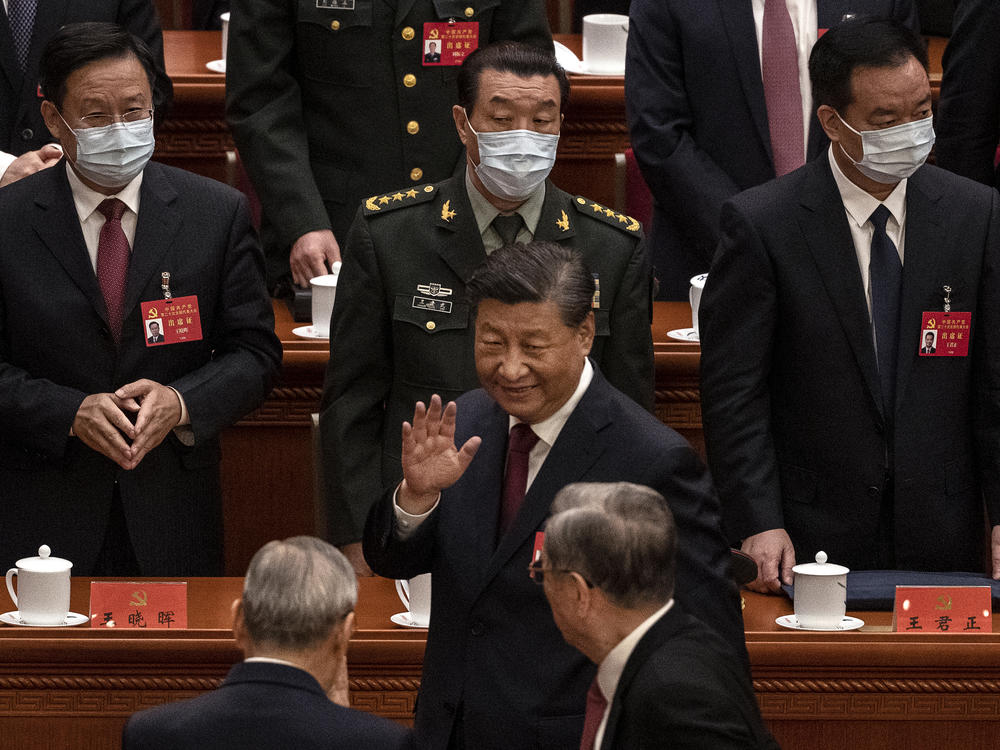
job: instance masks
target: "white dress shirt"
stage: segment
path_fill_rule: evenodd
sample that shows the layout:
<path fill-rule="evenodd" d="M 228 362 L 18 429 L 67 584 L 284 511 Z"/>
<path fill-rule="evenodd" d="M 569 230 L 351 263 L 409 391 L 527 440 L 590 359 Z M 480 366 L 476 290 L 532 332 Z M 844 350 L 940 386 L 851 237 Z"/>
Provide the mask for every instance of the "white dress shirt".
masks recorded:
<path fill-rule="evenodd" d="M 602 719 L 595 737 L 594 747 L 599 748 L 602 742 L 615 693 L 625 667 L 635 648 L 651 627 L 670 610 L 675 600 L 671 598 L 665 605 L 650 616 L 612 649 L 598 667 L 596 678 L 601 691 L 605 698 L 607 703 Z"/>
<path fill-rule="evenodd" d="M 553 415 L 531 426 L 539 440 L 529 453 L 526 493 L 531 486 L 562 429 L 580 401 L 593 379 L 594 371 L 589 359 L 585 358 L 584 365 L 578 384 L 573 394 Z M 425 513 L 417 515 L 408 513 L 398 506 L 394 495 L 394 505 L 396 521 L 396 537 L 403 540 L 411 535 L 416 529 L 436 508 L 438 503 Z M 509 420 L 509 429 L 521 421 L 510 415 Z"/>
<path fill-rule="evenodd" d="M 812 48 L 818 37 L 817 0 L 785 0 L 795 36 L 798 56 L 798 76 L 803 112 L 804 140 L 805 152 L 803 156 L 807 159 L 809 135 L 809 127 L 812 113 L 811 84 L 808 69 L 808 61 Z M 762 68 L 762 32 L 765 0 L 752 0 L 752 6 L 759 54 Z"/>

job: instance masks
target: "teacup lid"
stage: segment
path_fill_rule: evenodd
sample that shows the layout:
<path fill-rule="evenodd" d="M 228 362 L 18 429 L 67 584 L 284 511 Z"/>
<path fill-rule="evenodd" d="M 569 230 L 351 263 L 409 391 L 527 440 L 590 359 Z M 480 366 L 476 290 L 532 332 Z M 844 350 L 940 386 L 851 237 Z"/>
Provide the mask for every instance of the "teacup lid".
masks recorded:
<path fill-rule="evenodd" d="M 57 572 L 68 570 L 72 567 L 72 563 L 68 560 L 56 557 L 50 557 L 51 551 L 50 546 L 42 544 L 39 549 L 38 557 L 24 558 L 17 561 L 16 566 L 19 569 L 34 572 Z"/>
<path fill-rule="evenodd" d="M 827 562 L 827 554 L 823 551 L 818 551 L 815 557 L 815 563 L 806 563 L 797 565 L 793 567 L 793 572 L 797 574 L 821 576 L 827 576 L 844 575 L 848 573 L 849 569 L 843 566 Z"/>

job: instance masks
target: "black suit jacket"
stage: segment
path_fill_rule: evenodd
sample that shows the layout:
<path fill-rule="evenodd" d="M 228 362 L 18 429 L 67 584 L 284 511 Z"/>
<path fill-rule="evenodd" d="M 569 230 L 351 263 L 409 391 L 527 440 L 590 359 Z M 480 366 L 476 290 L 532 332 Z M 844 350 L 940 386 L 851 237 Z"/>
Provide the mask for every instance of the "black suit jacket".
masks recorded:
<path fill-rule="evenodd" d="M 216 690 L 193 699 L 162 705 L 133 714 L 124 727 L 122 750 L 248 750 L 403 750 L 409 747 L 409 732 L 400 726 L 380 717 L 343 707 L 330 701 L 319 684 L 309 673 L 291 666 L 262 662 L 241 662 L 232 668 L 221 686 Z"/>
<path fill-rule="evenodd" d="M 156 61 L 153 103 L 158 121 L 167 113 L 172 97 L 172 85 L 165 71 L 162 36 L 153 0 L 47 0 L 39 3 L 26 69 L 23 74 L 17 63 L 7 14 L 0 13 L 0 150 L 16 155 L 36 149 L 54 140 L 43 121 L 40 111 L 41 99 L 38 95 L 39 62 L 45 44 L 57 29 L 67 24 L 85 21 L 105 21 L 119 24 L 143 41 L 153 53 Z"/>
<path fill-rule="evenodd" d="M 719 218 L 722 204 L 740 191 L 775 178 L 758 47 L 751 3 L 747 0 L 633 0 L 631 6 L 626 65 L 626 104 L 631 142 L 644 177 L 654 197 L 654 213 L 650 235 L 651 256 L 660 280 L 660 297 L 687 301 L 689 278 L 708 270 L 719 236 Z M 838 24 L 846 13 L 862 13 L 893 18 L 917 30 L 917 16 L 912 0 L 817 0 L 817 28 L 824 29 Z M 818 156 L 827 139 L 813 116 L 808 141 L 808 159 Z"/>
<path fill-rule="evenodd" d="M 723 209 L 723 238 L 700 303 L 701 389 L 708 461 L 722 500 L 725 520 L 735 541 L 768 529 L 785 528 L 790 534 L 799 561 L 810 560 L 820 548 L 834 561 L 854 569 L 881 568 L 893 562 L 876 557 L 878 518 L 887 492 L 894 500 L 895 565 L 906 570 L 982 570 L 983 496 L 993 525 L 1000 520 L 1000 194 L 932 166 L 924 166 L 908 181 L 896 401 L 891 416 L 883 413 L 868 306 L 843 204 L 825 155 L 784 178 L 741 194 Z M 922 311 L 942 311 L 944 285 L 952 286 L 952 310 L 973 313 L 969 357 L 919 357 L 923 341 Z"/>
<path fill-rule="evenodd" d="M 74 563 L 74 574 L 90 573 L 105 533 L 111 501 L 117 484 L 138 563 L 144 575 L 208 575 L 221 573 L 221 511 L 218 433 L 255 408 L 267 393 L 280 364 L 281 348 L 273 332 L 272 308 L 264 287 L 263 260 L 250 224 L 246 198 L 221 183 L 152 162 L 146 167 L 141 185 L 139 213 L 125 293 L 125 315 L 118 347 L 109 333 L 103 297 L 82 234 L 63 162 L 0 190 L 0 488 L 0 546 L 16 556 L 33 553 L 43 541 Z M 80 404 L 88 394 L 110 392 L 139 378 L 149 378 L 180 391 L 188 408 L 195 445 L 184 446 L 172 432 L 132 470 L 127 472 L 68 433 Z M 163 299 L 160 274 L 168 271 L 174 296 L 197 295 L 203 340 L 147 348 L 139 302 Z"/>
<path fill-rule="evenodd" d="M 395 538 L 392 490 L 372 509 L 365 532 L 365 558 L 380 575 L 405 579 L 424 572 L 433 572 L 431 619 L 416 720 L 417 739 L 427 748 L 445 748 L 459 714 L 466 748 L 576 749 L 579 745 L 587 689 L 595 667 L 562 639 L 541 588 L 532 582 L 527 572 L 537 532 L 543 531 L 553 497 L 566 484 L 579 481 L 629 481 L 655 488 L 669 500 L 679 531 L 677 598 L 720 631 L 735 653 L 745 655 L 743 627 L 735 587 L 728 579 L 728 551 L 719 527 L 718 504 L 705 467 L 682 438 L 609 385 L 597 371 L 592 382 L 565 425 L 525 497 L 523 505 L 509 532 L 495 545 L 496 529 L 508 431 L 508 415 L 481 390 L 470 392 L 458 400 L 457 444 L 476 434 L 484 439 L 478 453 L 461 480 L 445 491 L 435 512 L 405 542 Z"/>
<path fill-rule="evenodd" d="M 939 166 L 983 183 L 1000 187 L 1000 171 L 994 164 L 997 148 L 1000 143 L 1000 46 L 995 42 L 1000 36 L 1000 4 L 994 0 L 962 0 L 957 3 L 952 34 L 944 53 L 941 92 L 935 123 L 937 133 L 936 162 Z"/>
<path fill-rule="evenodd" d="M 743 666 L 723 641 L 702 622 L 690 616 L 676 603 L 644 634 L 626 663 L 613 698 L 600 750 L 650 750 L 667 747 L 673 750 L 726 750 L 776 750 L 777 745 L 764 726 L 750 680 Z"/>
<path fill-rule="evenodd" d="M 346 246 L 331 323 L 331 353 L 321 407 L 321 424 L 330 531 L 335 544 L 359 540 L 367 512 L 385 488 L 400 480 L 400 431 L 403 420 L 411 420 L 415 403 L 438 393 L 445 402 L 479 386 L 473 355 L 474 318 L 465 299 L 465 284 L 486 256 L 463 176 L 418 190 L 393 192 L 373 199 L 358 215 Z M 600 279 L 600 308 L 595 311 L 596 336 L 591 354 L 613 385 L 650 410 L 653 406 L 650 271 L 639 224 L 613 212 L 595 211 L 596 204 L 562 191 L 548 182 L 535 237 L 578 249 L 590 271 Z M 435 293 L 429 285 L 435 283 L 442 287 Z"/>

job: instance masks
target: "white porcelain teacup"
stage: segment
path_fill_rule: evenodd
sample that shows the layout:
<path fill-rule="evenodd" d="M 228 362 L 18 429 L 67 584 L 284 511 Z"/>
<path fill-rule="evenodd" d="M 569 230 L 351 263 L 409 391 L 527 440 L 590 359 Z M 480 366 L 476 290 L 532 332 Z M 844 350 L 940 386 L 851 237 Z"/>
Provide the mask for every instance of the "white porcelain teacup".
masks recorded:
<path fill-rule="evenodd" d="M 330 322 L 333 306 L 335 301 L 340 267 L 340 263 L 336 262 L 333 269 L 333 273 L 314 277 L 310 281 L 312 296 L 311 308 L 312 314 L 312 326 L 317 335 L 323 337 L 329 337 L 330 329 Z"/>
<path fill-rule="evenodd" d="M 412 624 L 425 627 L 429 624 L 431 604 L 431 574 L 426 573 L 407 580 L 396 580 L 396 589 L 400 599 L 408 611 Z"/>
<path fill-rule="evenodd" d="M 796 618 L 800 627 L 808 629 L 833 629 L 841 625 L 846 613 L 847 574 L 849 570 L 844 566 L 828 563 L 826 553 L 821 551 L 816 554 L 816 562 L 797 565 L 793 567 L 794 577 L 794 609 Z"/>
<path fill-rule="evenodd" d="M 227 56 L 228 37 L 230 17 L 231 15 L 229 11 L 224 13 L 220 14 L 221 27 L 222 53 L 222 60 L 226 62 Z"/>
<path fill-rule="evenodd" d="M 692 327 L 697 335 L 699 333 L 698 313 L 700 304 L 700 300 L 708 275 L 706 272 L 695 276 L 690 279 L 689 300 L 692 311 Z"/>
<path fill-rule="evenodd" d="M 626 15 L 602 13 L 586 15 L 582 20 L 582 46 L 584 67 L 588 73 L 615 75 L 622 75 L 624 71 L 629 19 Z"/>
<path fill-rule="evenodd" d="M 6 572 L 6 585 L 12 600 L 17 607 L 20 621 L 28 625 L 53 626 L 65 624 L 70 605 L 70 571 L 73 563 L 62 558 L 50 557 L 51 552 L 47 544 L 39 547 L 39 557 L 18 559 L 15 566 Z M 17 578 L 17 593 L 12 583 Z"/>

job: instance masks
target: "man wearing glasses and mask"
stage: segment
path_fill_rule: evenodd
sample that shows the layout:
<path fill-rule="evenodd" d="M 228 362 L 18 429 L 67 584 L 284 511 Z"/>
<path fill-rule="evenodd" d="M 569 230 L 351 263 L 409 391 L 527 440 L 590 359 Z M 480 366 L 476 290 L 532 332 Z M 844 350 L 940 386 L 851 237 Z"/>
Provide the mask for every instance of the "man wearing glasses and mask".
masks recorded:
<path fill-rule="evenodd" d="M 554 163 L 569 83 L 551 54 L 517 42 L 502 42 L 476 51 L 465 60 L 458 78 L 459 104 L 452 109 L 455 125 L 468 154 L 464 173 L 445 181 L 371 196 L 363 204 L 348 236 L 331 325 L 331 353 L 321 410 L 321 426 L 331 539 L 340 546 L 359 541 L 368 509 L 384 488 L 400 480 L 400 424 L 412 414 L 413 404 L 437 393 L 446 401 L 478 386 L 472 350 L 473 319 L 464 297 L 466 281 L 491 252 L 504 245 L 544 238 L 579 250 L 592 274 L 596 336 L 592 356 L 610 383 L 647 409 L 653 408 L 650 270 L 638 221 L 589 200 L 563 192 L 546 179 Z M 347 555 L 364 572 L 354 546 Z"/>
<path fill-rule="evenodd" d="M 218 433 L 257 406 L 267 393 L 282 358 L 264 282 L 262 257 L 249 223 L 246 198 L 219 183 L 148 161 L 154 147 L 152 97 L 153 57 L 143 43 L 115 24 L 90 23 L 65 26 L 47 43 L 41 66 L 44 122 L 61 144 L 67 161 L 0 189 L 0 355 L 0 482 L 5 500 L 0 515 L 0 545 L 14 556 L 31 554 L 43 540 L 74 562 L 74 572 L 84 575 L 214 575 L 222 572 Z M 163 343 L 149 344 L 144 321 L 158 319 Z"/>

